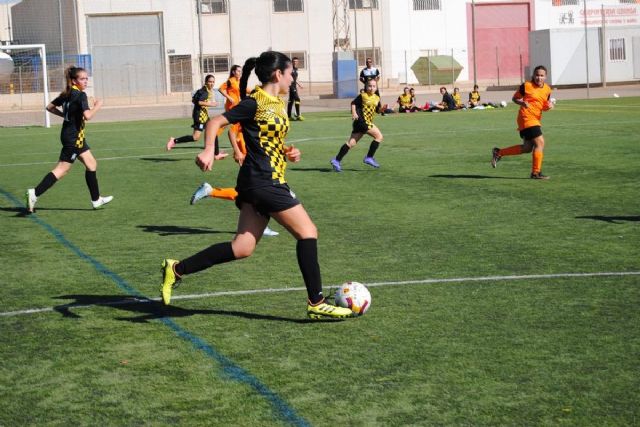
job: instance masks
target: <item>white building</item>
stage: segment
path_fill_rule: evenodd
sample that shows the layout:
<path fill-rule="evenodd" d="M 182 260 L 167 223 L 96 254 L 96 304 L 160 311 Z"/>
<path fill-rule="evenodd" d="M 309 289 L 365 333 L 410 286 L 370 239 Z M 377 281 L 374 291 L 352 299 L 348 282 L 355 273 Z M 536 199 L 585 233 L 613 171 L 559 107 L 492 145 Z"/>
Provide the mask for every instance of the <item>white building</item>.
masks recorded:
<path fill-rule="evenodd" d="M 231 64 L 241 64 L 249 57 L 271 48 L 301 58 L 300 80 L 304 82 L 330 82 L 332 78 L 332 55 L 336 45 L 343 47 L 348 44 L 363 66 L 365 56 L 373 56 L 383 72 L 383 86 L 389 82 L 417 82 L 410 66 L 421 56 L 450 55 L 463 67 L 458 80 L 496 80 L 522 79 L 529 62 L 529 33 L 534 30 L 576 28 L 584 25 L 581 0 L 248 0 L 23 0 L 11 7 L 12 39 L 20 43 L 46 43 L 48 55 L 63 57 L 65 65 L 71 62 L 83 64 L 91 69 L 98 86 L 93 89 L 101 96 L 133 95 L 142 97 L 189 91 L 200 85 L 205 74 L 212 73 L 220 81 L 226 78 Z M 595 28 L 600 25 L 595 12 L 604 3 L 611 16 L 607 27 L 638 25 L 640 5 L 626 0 L 586 0 L 588 25 Z M 632 29 L 625 37 L 628 61 L 633 61 L 632 51 L 639 49 Z M 637 77 L 620 75 L 626 81 Z"/>

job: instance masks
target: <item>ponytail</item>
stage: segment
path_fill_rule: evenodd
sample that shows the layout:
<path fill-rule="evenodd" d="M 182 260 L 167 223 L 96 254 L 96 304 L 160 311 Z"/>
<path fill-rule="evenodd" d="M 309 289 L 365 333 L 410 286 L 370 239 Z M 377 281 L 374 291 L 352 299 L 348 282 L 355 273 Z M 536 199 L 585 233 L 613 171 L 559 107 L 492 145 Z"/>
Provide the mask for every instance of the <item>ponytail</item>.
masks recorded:
<path fill-rule="evenodd" d="M 276 51 L 267 51 L 262 53 L 258 58 L 253 57 L 248 59 L 245 63 L 242 70 L 242 76 L 240 80 L 240 93 L 243 100 L 246 96 L 246 90 L 248 79 L 255 67 L 255 73 L 262 84 L 266 84 L 272 80 L 274 72 L 279 69 L 283 74 L 285 70 L 291 63 L 291 59 L 284 54 Z"/>
<path fill-rule="evenodd" d="M 242 74 L 240 80 L 239 86 L 241 99 L 246 99 L 246 92 L 248 80 L 251 73 L 256 65 L 256 57 L 252 57 L 247 59 L 242 69 Z"/>

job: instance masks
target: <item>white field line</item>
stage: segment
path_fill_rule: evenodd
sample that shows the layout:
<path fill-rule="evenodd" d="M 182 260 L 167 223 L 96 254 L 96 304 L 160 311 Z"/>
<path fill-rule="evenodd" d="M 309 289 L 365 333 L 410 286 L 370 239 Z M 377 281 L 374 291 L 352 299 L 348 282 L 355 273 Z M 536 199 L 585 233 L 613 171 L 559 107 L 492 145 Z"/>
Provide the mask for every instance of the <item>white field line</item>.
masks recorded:
<path fill-rule="evenodd" d="M 475 282 L 508 281 L 547 279 L 580 278 L 627 276 L 640 276 L 640 271 L 631 271 L 629 272 L 609 272 L 575 273 L 542 274 L 526 275 L 487 276 L 456 278 L 423 279 L 402 281 L 394 281 L 366 283 L 366 287 L 404 286 L 409 285 L 448 283 Z M 0 317 L 10 317 L 56 311 L 56 309 L 64 309 L 71 308 L 75 309 L 99 306 L 114 306 L 159 302 L 160 298 L 148 298 L 122 295 L 122 301 L 112 302 L 106 301 L 102 303 L 98 302 L 93 304 L 77 305 L 71 303 L 58 305 L 54 307 L 36 308 L 4 312 L 0 312 Z M 304 291 L 305 287 L 289 287 L 287 288 L 274 288 L 216 292 L 173 296 L 171 300 L 191 300 L 229 296 L 237 296 L 298 291 Z M 338 285 L 326 285 L 327 290 Z"/>
<path fill-rule="evenodd" d="M 111 157 L 98 157 L 97 160 L 103 161 L 142 158 L 152 156 L 172 156 L 191 155 L 199 150 L 196 146 L 193 150 L 170 153 L 162 152 L 157 152 L 138 155 Z M 343 140 L 344 134 L 338 135 L 308 138 L 292 139 L 288 140 L 288 143 L 298 144 L 296 143 L 326 140 Z M 495 131 L 513 129 L 510 125 L 509 127 L 484 128 L 464 129 L 460 129 L 455 132 L 461 133 L 474 133 L 488 131 Z M 58 161 L 44 161 L 42 162 L 18 163 L 0 163 L 0 168 L 5 167 L 28 166 L 51 164 L 56 164 Z M 421 130 L 414 132 L 386 133 L 387 137 L 404 137 L 414 135 L 425 135 Z M 620 125 L 633 124 L 637 124 L 637 121 L 611 121 L 606 124 L 616 124 Z M 547 126 L 547 128 L 562 128 L 575 127 L 575 125 L 555 125 L 551 126 Z M 438 131 L 432 129 L 431 134 L 447 134 L 451 132 L 447 130 Z M 580 128 L 584 128 L 590 125 L 597 126 L 601 124 L 594 123 L 588 124 L 579 124 Z M 48 154 L 55 155 L 60 152 L 53 152 L 49 153 L 36 153 L 39 154 Z M 125 148 L 121 150 L 128 150 L 132 148 Z"/>

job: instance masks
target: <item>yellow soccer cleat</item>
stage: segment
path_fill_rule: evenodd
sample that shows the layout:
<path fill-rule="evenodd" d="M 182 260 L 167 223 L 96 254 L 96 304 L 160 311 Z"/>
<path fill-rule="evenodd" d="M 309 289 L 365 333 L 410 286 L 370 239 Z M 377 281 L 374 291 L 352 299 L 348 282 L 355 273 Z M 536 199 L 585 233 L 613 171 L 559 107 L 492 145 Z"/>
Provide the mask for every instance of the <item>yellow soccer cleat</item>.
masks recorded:
<path fill-rule="evenodd" d="M 326 303 L 324 299 L 323 301 L 314 305 L 308 303 L 307 308 L 307 316 L 312 319 L 336 319 L 352 317 L 353 313 L 351 309 L 340 307 Z"/>
<path fill-rule="evenodd" d="M 180 277 L 176 275 L 174 271 L 174 266 L 180 261 L 172 259 L 165 259 L 162 263 L 162 267 L 161 269 L 163 277 L 163 282 L 160 289 L 161 296 L 163 301 L 164 305 L 169 305 L 170 303 L 173 288 L 177 287 L 180 281 Z"/>

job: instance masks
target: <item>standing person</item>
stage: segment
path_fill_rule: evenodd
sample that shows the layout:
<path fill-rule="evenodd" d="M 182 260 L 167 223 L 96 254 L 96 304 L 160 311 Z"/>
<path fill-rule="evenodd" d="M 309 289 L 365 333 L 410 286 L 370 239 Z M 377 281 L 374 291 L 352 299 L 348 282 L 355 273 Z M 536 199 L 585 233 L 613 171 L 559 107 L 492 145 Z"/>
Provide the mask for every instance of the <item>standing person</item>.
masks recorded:
<path fill-rule="evenodd" d="M 541 122 L 542 112 L 552 109 L 555 105 L 550 101 L 551 93 L 551 88 L 545 83 L 547 71 L 543 65 L 535 67 L 531 81 L 523 83 L 512 97 L 512 101 L 520 106 L 517 118 L 518 130 L 523 143 L 501 149 L 497 147 L 493 148 L 491 164 L 494 169 L 502 157 L 532 152 L 532 166 L 530 178 L 544 180 L 550 178 L 541 172 L 545 141 L 542 133 Z"/>
<path fill-rule="evenodd" d="M 96 171 L 97 167 L 97 161 L 91 152 L 85 138 L 85 122 L 91 119 L 102 106 L 102 101 L 96 99 L 92 108 L 89 107 L 88 99 L 85 91 L 88 84 L 88 74 L 84 68 L 72 66 L 65 70 L 66 87 L 46 108 L 50 113 L 63 118 L 63 122 L 60 137 L 62 147 L 58 162 L 52 171 L 47 174 L 35 188 L 28 189 L 26 193 L 26 206 L 29 213 L 35 212 L 35 205 L 39 197 L 66 175 L 71 168 L 76 159 L 80 160 L 86 168 L 85 179 L 91 198 L 93 208 L 97 209 L 113 200 L 112 196 L 100 196 L 99 188 Z"/>
<path fill-rule="evenodd" d="M 298 88 L 303 89 L 303 87 L 298 81 L 298 69 L 299 57 L 293 57 L 292 60 L 293 69 L 292 73 L 293 81 L 289 90 L 289 99 L 287 108 L 288 118 L 291 120 L 295 120 L 304 121 L 304 117 L 300 113 L 300 99 L 297 90 Z M 292 116 L 292 107 L 295 105 L 296 117 Z"/>
<path fill-rule="evenodd" d="M 166 150 L 169 151 L 177 144 L 189 142 L 195 142 L 199 140 L 201 135 L 205 128 L 205 126 L 209 119 L 209 115 L 208 108 L 217 106 L 217 102 L 214 100 L 212 91 L 215 83 L 215 77 L 210 74 L 205 77 L 205 82 L 204 86 L 196 91 L 192 97 L 193 109 L 192 115 L 193 121 L 193 131 L 192 135 L 186 135 L 178 138 L 170 137 L 166 145 Z M 217 136 L 216 137 L 215 145 L 216 147 L 216 155 L 218 159 L 224 158 L 228 154 L 219 152 Z"/>
<path fill-rule="evenodd" d="M 366 58 L 366 66 L 361 70 L 360 74 L 359 79 L 363 84 L 366 90 L 367 82 L 374 80 L 377 84 L 380 79 L 380 73 L 379 69 L 373 66 L 373 62 L 372 58 Z M 376 84 L 376 89 L 375 93 L 379 98 L 380 94 Z"/>
<path fill-rule="evenodd" d="M 214 150 L 213 137 L 219 128 L 230 123 L 242 123 L 248 153 L 238 173 L 236 204 L 240 210 L 237 230 L 233 241 L 215 244 L 183 260 L 165 259 L 162 264 L 163 282 L 161 288 L 163 303 L 169 305 L 174 286 L 186 275 L 195 273 L 216 265 L 248 257 L 253 253 L 269 220 L 273 217 L 288 230 L 297 241 L 296 250 L 298 263 L 307 289 L 307 316 L 314 319 L 351 317 L 351 310 L 326 303 L 323 294 L 317 250 L 317 229 L 304 208 L 286 183 L 285 176 L 287 161 L 298 162 L 302 154 L 296 147 L 285 145 L 285 138 L 290 126 L 284 103 L 278 96 L 288 90 L 292 81 L 292 64 L 287 56 L 278 52 L 263 52 L 258 58 L 249 58 L 243 68 L 239 89 L 244 98 L 235 108 L 212 119 L 207 125 L 204 150 L 196 156 L 196 162 L 202 171 L 211 171 L 214 161 Z M 245 97 L 247 81 L 253 69 L 262 84 L 256 88 L 250 95 Z"/>
<path fill-rule="evenodd" d="M 367 134 L 374 138 L 370 145 L 369 150 L 363 161 L 366 164 L 375 168 L 381 167 L 374 158 L 375 153 L 383 140 L 383 136 L 380 130 L 373 122 L 373 118 L 376 112 L 380 110 L 380 98 L 376 93 L 377 85 L 375 80 L 371 79 L 367 83 L 365 92 L 358 95 L 351 103 L 351 109 L 353 122 L 352 127 L 352 132 L 347 142 L 342 145 L 337 155 L 330 162 L 334 170 L 338 173 L 342 171 L 341 161 L 351 148 L 353 148 L 364 135 Z"/>

